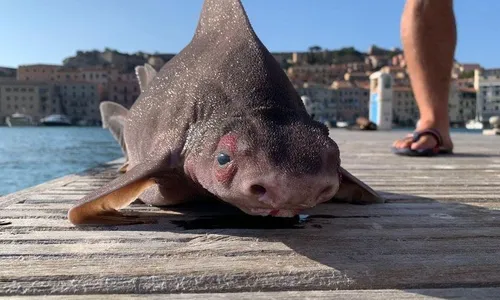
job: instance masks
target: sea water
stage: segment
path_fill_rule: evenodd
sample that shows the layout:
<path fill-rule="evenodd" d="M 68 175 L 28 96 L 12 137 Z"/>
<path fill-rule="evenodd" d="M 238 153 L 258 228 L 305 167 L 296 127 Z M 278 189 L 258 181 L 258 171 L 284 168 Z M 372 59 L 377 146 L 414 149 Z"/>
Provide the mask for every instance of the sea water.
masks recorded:
<path fill-rule="evenodd" d="M 81 171 L 118 158 L 123 156 L 119 145 L 113 138 L 108 129 L 96 127 L 0 127 L 0 196 L 4 195 L 54 179 L 62 176 Z"/>

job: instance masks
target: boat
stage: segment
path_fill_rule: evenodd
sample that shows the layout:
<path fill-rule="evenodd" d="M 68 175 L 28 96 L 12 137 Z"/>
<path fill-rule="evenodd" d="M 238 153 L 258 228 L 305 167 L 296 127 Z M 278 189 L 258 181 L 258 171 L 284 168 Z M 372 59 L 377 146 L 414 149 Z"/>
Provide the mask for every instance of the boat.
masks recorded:
<path fill-rule="evenodd" d="M 52 115 L 50 115 L 40 120 L 40 123 L 45 126 L 71 126 L 72 124 L 68 117 L 64 115 L 56 114 Z"/>
<path fill-rule="evenodd" d="M 466 122 L 465 126 L 466 128 L 471 130 L 478 129 L 483 129 L 483 123 L 479 121 L 474 119 L 475 120 L 470 120 Z"/>
<path fill-rule="evenodd" d="M 349 123 L 344 121 L 337 121 L 336 124 L 337 127 L 340 128 L 345 128 L 349 126 Z"/>
<path fill-rule="evenodd" d="M 7 116 L 5 122 L 6 120 L 6 124 L 10 127 L 27 126 L 34 126 L 35 124 L 33 121 L 32 117 L 28 115 L 20 113 L 15 113 L 10 116 Z"/>

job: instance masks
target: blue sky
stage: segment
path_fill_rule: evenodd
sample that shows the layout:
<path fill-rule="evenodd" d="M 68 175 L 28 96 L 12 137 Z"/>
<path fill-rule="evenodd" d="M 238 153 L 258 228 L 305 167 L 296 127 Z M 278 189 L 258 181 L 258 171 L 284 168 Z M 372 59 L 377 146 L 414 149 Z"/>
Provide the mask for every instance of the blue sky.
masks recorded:
<path fill-rule="evenodd" d="M 202 0 L 22 0 L 0 0 L 0 66 L 16 66 L 20 64 L 39 63 L 53 63 L 60 64 L 65 57 L 74 55 L 77 50 L 103 49 L 108 47 L 127 52 L 179 52 L 191 39 L 201 11 Z M 372 43 L 384 47 L 401 47 L 399 32 L 400 17 L 405 0 L 242 0 L 257 34 L 270 51 L 303 51 L 313 44 L 332 49 L 347 46 L 353 46 L 365 52 Z M 500 30 L 500 0 L 455 0 L 455 8 L 458 30 L 458 43 L 455 57 L 462 62 L 477 62 L 486 67 L 500 67 L 500 40 L 497 34 Z"/>

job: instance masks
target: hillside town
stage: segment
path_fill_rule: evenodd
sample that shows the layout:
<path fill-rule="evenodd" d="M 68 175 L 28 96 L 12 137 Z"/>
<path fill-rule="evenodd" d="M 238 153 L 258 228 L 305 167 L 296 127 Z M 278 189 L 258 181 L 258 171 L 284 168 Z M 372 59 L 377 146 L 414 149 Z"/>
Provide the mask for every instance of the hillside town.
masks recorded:
<path fill-rule="evenodd" d="M 145 53 L 141 52 L 131 54 L 121 53 L 115 50 L 107 48 L 103 51 L 78 51 L 75 56 L 64 59 L 61 65 L 38 64 L 20 65 L 17 69 L 0 67 L 0 124 L 5 125 L 15 118 L 28 118 L 31 125 L 42 124 L 51 116 L 64 116 L 68 125 L 101 125 L 99 103 L 103 101 L 113 101 L 130 108 L 141 92 L 134 70 L 135 66 L 147 63 L 158 70 L 176 54 Z M 313 46 L 303 52 L 276 52 L 272 54 L 285 72 L 302 98 L 310 102 L 311 115 L 317 120 L 334 124 L 338 122 L 352 123 L 359 117 L 369 117 L 370 82 L 377 73 L 391 78 L 391 84 L 385 87 L 389 93 L 392 104 L 392 122 L 394 126 L 414 126 L 419 116 L 407 71 L 403 52 L 399 49 L 387 49 L 371 46 L 367 52 L 361 52 L 352 47 L 335 50 L 322 49 L 318 46 Z M 455 62 L 452 71 L 452 82 L 449 95 L 449 113 L 451 125 L 457 127 L 485 123 L 489 117 L 500 114 L 500 69 L 484 69 L 479 64 Z"/>

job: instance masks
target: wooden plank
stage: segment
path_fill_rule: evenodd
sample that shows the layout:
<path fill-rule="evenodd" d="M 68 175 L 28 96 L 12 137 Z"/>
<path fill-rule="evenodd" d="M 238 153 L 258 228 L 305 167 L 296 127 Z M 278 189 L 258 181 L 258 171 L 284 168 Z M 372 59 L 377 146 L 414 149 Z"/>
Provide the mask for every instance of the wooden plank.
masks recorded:
<path fill-rule="evenodd" d="M 165 299 L 180 299 L 178 300 L 191 299 L 195 300 L 202 299 L 239 299 L 244 300 L 277 299 L 303 300 L 304 299 L 327 299 L 352 300 L 371 299 L 375 300 L 396 299 L 414 300 L 419 299 L 497 299 L 500 292 L 500 288 L 454 288 L 450 289 L 435 289 L 383 290 L 362 290 L 352 291 L 348 290 L 326 291 L 298 291 L 276 292 L 264 292 L 222 293 L 200 294 L 191 293 L 177 294 L 150 294 L 146 295 L 136 294 L 106 294 L 105 299 L 150 299 L 154 300 Z M 81 300 L 89 300 L 102 299 L 103 295 L 72 295 L 70 299 Z M 67 299 L 68 296 L 45 296 L 44 299 Z M 24 296 L 22 297 L 10 297 L 15 300 L 30 299 L 35 297 Z M 140 291 L 135 292 L 140 293 Z"/>
<path fill-rule="evenodd" d="M 460 297 L 477 299 L 498 296 L 500 284 L 500 258 L 497 253 L 500 248 L 500 197 L 497 192 L 500 185 L 500 140 L 470 135 L 456 135 L 455 145 L 462 154 L 454 157 L 410 158 L 391 155 L 388 145 L 402 133 L 388 132 L 363 133 L 338 130 L 331 133 L 338 136 L 343 165 L 354 174 L 372 186 L 388 199 L 388 204 L 358 205 L 326 203 L 307 211 L 299 218 L 268 222 L 261 218 L 247 218 L 232 207 L 210 203 L 199 205 L 190 204 L 162 210 L 136 203 L 125 210 L 158 216 L 159 224 L 101 228 L 96 227 L 76 228 L 67 222 L 66 213 L 74 202 L 117 176 L 116 170 L 122 162 L 116 162 L 0 198 L 0 219 L 11 223 L 0 227 L 0 295 L 95 294 L 90 298 L 105 294 L 114 297 L 136 297 L 130 293 L 178 293 L 167 297 L 210 298 L 209 293 L 228 292 L 214 296 L 248 298 L 365 298 L 404 299 Z"/>

